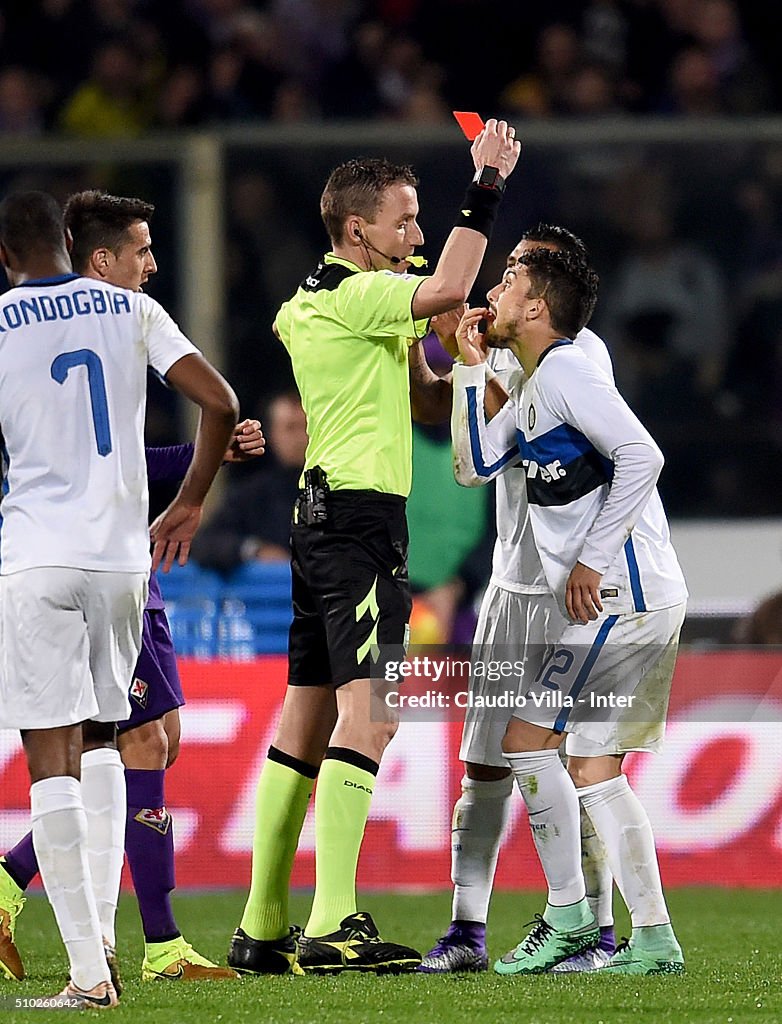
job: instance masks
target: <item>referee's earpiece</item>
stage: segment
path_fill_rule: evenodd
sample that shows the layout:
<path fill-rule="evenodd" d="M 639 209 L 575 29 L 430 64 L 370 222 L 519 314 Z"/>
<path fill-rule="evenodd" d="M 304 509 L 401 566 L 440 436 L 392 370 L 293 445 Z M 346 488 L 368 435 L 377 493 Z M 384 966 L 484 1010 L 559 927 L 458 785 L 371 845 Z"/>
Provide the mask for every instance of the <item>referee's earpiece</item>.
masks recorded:
<path fill-rule="evenodd" d="M 400 264 L 402 261 L 398 256 L 389 256 L 377 248 L 367 239 L 363 235 L 358 227 L 353 228 L 353 237 L 361 242 L 366 249 L 370 249 L 380 255 L 394 265 Z"/>

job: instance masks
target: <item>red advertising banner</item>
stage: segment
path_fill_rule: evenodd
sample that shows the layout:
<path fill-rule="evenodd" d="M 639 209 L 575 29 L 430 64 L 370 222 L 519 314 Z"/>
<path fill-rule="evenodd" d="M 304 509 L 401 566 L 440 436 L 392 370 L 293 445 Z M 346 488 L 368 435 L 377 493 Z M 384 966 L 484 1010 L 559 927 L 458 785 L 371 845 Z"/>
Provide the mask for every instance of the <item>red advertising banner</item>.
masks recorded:
<path fill-rule="evenodd" d="M 653 822 L 665 883 L 772 887 L 782 882 L 782 653 L 681 653 L 677 667 L 665 751 L 660 755 L 635 755 L 627 761 L 628 773 Z M 182 751 L 168 778 L 168 804 L 175 818 L 178 887 L 246 886 L 249 881 L 256 779 L 272 737 L 285 686 L 286 659 L 270 657 L 242 663 L 182 661 L 180 667 L 188 704 L 183 710 Z M 460 791 L 461 767 L 458 761 L 460 721 L 405 721 L 384 757 L 360 862 L 359 884 L 365 888 L 428 888 L 449 886 L 451 811 Z M 5 850 L 27 830 L 29 780 L 16 733 L 0 732 L 0 846 Z M 521 800 L 516 798 L 499 863 L 497 885 L 503 888 L 540 888 L 543 883 Z M 294 872 L 294 885 L 311 886 L 314 878 L 314 825 L 310 814 L 305 825 Z"/>

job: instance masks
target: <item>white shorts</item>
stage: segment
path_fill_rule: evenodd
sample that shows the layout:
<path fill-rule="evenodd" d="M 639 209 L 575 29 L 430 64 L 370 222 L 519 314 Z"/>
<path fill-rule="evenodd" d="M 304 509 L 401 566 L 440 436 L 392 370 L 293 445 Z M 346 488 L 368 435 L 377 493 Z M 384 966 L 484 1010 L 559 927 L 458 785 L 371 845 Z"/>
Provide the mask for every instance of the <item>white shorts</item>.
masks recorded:
<path fill-rule="evenodd" d="M 662 749 L 667 711 L 680 631 L 684 620 L 686 605 L 682 603 L 667 609 L 618 615 L 603 614 L 590 624 L 568 624 L 549 653 L 539 673 L 525 695 L 527 699 L 525 707 L 514 709 L 514 717 L 567 734 L 566 751 L 569 755 L 587 757 L 638 751 L 656 752 Z"/>
<path fill-rule="evenodd" d="M 44 729 L 76 724 L 90 719 L 102 722 L 121 721 L 129 717 L 128 688 L 141 646 L 142 616 L 147 594 L 148 574 L 91 571 L 72 568 L 47 567 L 26 570 L 0 577 L 0 727 L 19 729 Z"/>
<path fill-rule="evenodd" d="M 522 662 L 521 672 L 498 679 L 490 679 L 485 672 L 479 676 L 474 670 L 469 683 L 470 702 L 466 710 L 459 756 L 462 761 L 486 766 L 509 767 L 502 753 L 502 739 L 514 709 L 512 705 L 499 706 L 475 706 L 482 703 L 491 705 L 493 700 L 507 694 L 515 698 L 525 693 L 538 671 L 548 647 L 560 635 L 565 624 L 553 596 L 545 594 L 520 594 L 489 584 L 482 601 L 474 638 L 472 659 L 473 667 L 480 660 L 485 667 L 490 661 Z"/>

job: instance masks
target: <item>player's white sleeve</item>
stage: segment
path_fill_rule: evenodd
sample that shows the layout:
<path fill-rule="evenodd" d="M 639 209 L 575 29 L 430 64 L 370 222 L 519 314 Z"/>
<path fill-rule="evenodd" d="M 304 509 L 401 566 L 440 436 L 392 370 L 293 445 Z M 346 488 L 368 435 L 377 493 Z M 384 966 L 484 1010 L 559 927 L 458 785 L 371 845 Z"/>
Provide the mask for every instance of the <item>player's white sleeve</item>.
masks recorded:
<path fill-rule="evenodd" d="M 197 349 L 182 332 L 178 326 L 161 305 L 149 296 L 142 293 L 137 295 L 139 317 L 144 331 L 144 338 L 147 346 L 148 362 L 161 376 L 165 375 L 175 362 L 187 355 L 198 353 Z"/>
<path fill-rule="evenodd" d="M 607 498 L 586 538 L 578 561 L 603 574 L 614 561 L 652 495 L 664 461 L 660 448 L 639 443 L 629 443 L 618 447 L 614 451 L 614 478 Z"/>
<path fill-rule="evenodd" d="M 614 383 L 614 374 L 612 360 L 605 342 L 589 328 L 583 328 L 576 337 L 575 343 Z"/>
<path fill-rule="evenodd" d="M 603 372 L 585 359 L 558 360 L 555 373 L 550 373 L 546 393 L 546 403 L 566 422 L 576 427 L 600 453 L 613 462 L 613 476 L 608 495 L 585 539 L 578 561 L 602 574 L 613 564 L 654 491 L 664 460 L 659 447 Z"/>
<path fill-rule="evenodd" d="M 471 366 L 456 364 L 453 370 L 453 401 L 451 423 L 454 469 L 455 478 L 460 485 L 470 487 L 484 485 L 512 466 L 517 465 L 520 460 L 515 421 L 515 403 L 511 399 L 487 424 L 484 412 L 484 398 L 487 379 L 486 364 Z"/>

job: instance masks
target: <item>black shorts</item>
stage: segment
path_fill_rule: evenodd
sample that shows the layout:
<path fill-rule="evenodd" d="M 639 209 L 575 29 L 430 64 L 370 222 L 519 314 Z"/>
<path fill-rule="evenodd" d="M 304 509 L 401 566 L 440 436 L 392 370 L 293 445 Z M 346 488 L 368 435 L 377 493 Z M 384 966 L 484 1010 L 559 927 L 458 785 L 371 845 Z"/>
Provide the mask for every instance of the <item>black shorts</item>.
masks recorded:
<path fill-rule="evenodd" d="M 311 527 L 294 522 L 291 527 L 293 620 L 289 637 L 289 684 L 300 686 L 331 684 L 339 686 L 356 679 L 382 676 L 383 662 L 403 659 L 412 604 L 407 569 L 408 536 L 404 497 L 368 491 L 335 491 L 328 495 L 328 523 Z"/>

